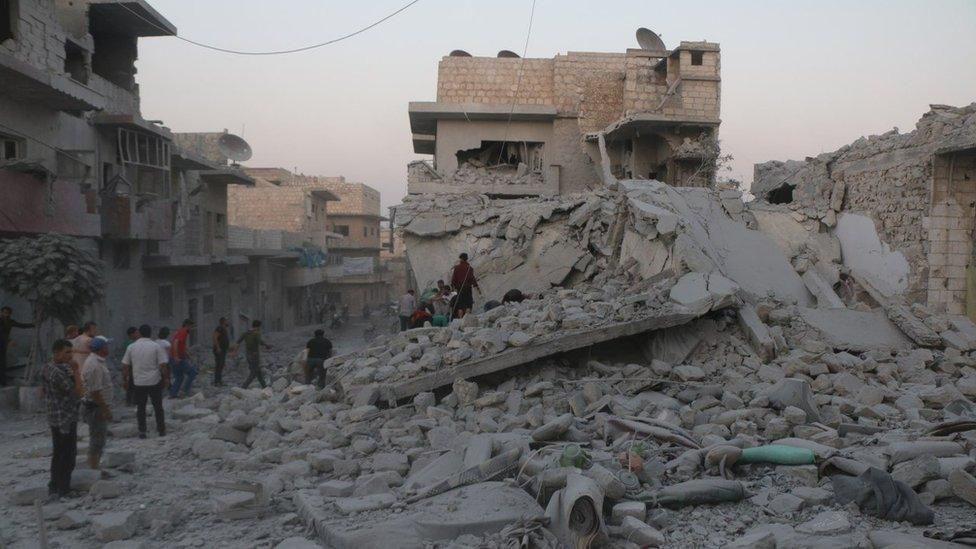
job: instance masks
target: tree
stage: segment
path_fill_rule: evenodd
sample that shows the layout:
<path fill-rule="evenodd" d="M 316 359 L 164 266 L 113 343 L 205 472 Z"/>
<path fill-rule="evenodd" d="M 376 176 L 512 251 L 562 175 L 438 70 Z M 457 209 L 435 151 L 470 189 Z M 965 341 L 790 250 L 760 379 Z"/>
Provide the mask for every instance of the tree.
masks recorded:
<path fill-rule="evenodd" d="M 49 234 L 34 237 L 0 240 L 0 288 L 31 302 L 34 327 L 34 336 L 29 356 L 28 383 L 35 383 L 39 369 L 38 360 L 40 348 L 40 325 L 51 318 L 66 323 L 76 322 L 86 310 L 103 296 L 103 281 L 100 261 L 79 247 L 74 239 L 63 235 Z"/>

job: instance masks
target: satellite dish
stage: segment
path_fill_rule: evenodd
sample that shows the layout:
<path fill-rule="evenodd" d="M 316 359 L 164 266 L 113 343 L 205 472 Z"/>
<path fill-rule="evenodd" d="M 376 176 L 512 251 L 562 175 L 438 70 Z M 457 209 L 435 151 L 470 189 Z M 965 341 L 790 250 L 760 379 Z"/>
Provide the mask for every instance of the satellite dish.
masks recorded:
<path fill-rule="evenodd" d="M 229 133 L 224 133 L 218 139 L 217 144 L 221 153 L 230 159 L 237 162 L 249 160 L 252 156 L 252 150 L 249 144 L 242 138 Z"/>
<path fill-rule="evenodd" d="M 469 53 L 463 50 L 457 49 L 459 50 L 454 50 L 448 55 L 451 57 L 473 57 Z"/>
<path fill-rule="evenodd" d="M 663 51 L 667 50 L 666 46 L 658 34 L 646 28 L 642 27 L 636 31 L 636 39 L 642 50 L 653 51 Z"/>
<path fill-rule="evenodd" d="M 509 50 L 502 50 L 498 52 L 497 57 L 500 58 L 519 58 L 520 56 L 516 53 Z"/>

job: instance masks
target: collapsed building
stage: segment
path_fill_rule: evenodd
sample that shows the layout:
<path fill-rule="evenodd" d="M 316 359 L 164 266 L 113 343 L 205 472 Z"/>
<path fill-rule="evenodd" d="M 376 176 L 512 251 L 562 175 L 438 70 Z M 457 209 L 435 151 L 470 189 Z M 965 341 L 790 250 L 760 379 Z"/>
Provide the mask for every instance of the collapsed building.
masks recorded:
<path fill-rule="evenodd" d="M 915 130 L 904 134 L 895 129 L 887 133 L 860 139 L 840 149 L 801 161 L 774 161 L 756 165 L 752 192 L 759 200 L 787 207 L 799 223 L 818 222 L 840 241 L 845 262 L 878 278 L 896 292 L 904 292 L 909 302 L 922 303 L 949 313 L 976 316 L 976 297 L 972 281 L 975 190 L 971 183 L 976 177 L 976 104 L 957 108 L 935 104 L 918 122 Z"/>
<path fill-rule="evenodd" d="M 433 155 L 433 161 L 414 161 L 408 167 L 409 194 L 472 192 L 509 197 L 566 194 L 593 188 L 600 170 L 599 134 L 605 138 L 613 175 L 628 179 L 654 179 L 678 186 L 709 186 L 718 152 L 717 134 L 720 123 L 720 45 L 709 42 L 684 42 L 670 51 L 653 32 L 642 28 L 637 34 L 642 47 L 621 53 L 571 52 L 548 59 L 524 59 L 503 50 L 497 57 L 478 57 L 457 49 L 439 62 L 436 102 L 411 102 L 408 109 L 415 153 Z"/>

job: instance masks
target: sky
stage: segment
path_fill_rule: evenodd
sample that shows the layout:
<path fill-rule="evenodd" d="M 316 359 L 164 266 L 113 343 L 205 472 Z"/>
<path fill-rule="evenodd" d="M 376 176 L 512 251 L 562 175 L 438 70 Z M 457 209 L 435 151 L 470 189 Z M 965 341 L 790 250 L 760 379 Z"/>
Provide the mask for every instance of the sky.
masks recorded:
<path fill-rule="evenodd" d="M 752 0 L 691 2 L 646 0 L 538 0 L 526 56 L 547 58 L 569 51 L 622 52 L 636 46 L 635 30 L 643 25 L 659 33 L 669 48 L 684 40 L 709 40 L 721 44 L 722 93 L 720 138 L 724 153 L 734 156 L 728 176 L 750 183 L 754 163 L 777 159 L 799 159 L 835 149 L 862 136 L 880 134 L 895 128 L 908 133 L 930 104 L 966 105 L 976 100 L 976 0 Z M 381 25 L 354 38 L 316 50 L 283 56 L 243 57 L 208 50 L 168 37 L 141 39 L 138 67 L 144 117 L 161 120 L 174 131 L 229 131 L 245 137 L 255 153 L 248 166 L 278 166 L 311 175 L 341 175 L 381 191 L 383 207 L 397 204 L 406 192 L 406 164 L 425 155 L 413 154 L 407 111 L 408 101 L 435 101 L 438 60 L 455 48 L 488 57 L 503 49 L 523 52 L 532 0 L 423 0 Z M 400 8 L 407 0 L 355 2 L 332 0 L 149 0 L 187 38 L 227 48 L 250 50 L 286 49 L 329 40 L 356 30 Z"/>

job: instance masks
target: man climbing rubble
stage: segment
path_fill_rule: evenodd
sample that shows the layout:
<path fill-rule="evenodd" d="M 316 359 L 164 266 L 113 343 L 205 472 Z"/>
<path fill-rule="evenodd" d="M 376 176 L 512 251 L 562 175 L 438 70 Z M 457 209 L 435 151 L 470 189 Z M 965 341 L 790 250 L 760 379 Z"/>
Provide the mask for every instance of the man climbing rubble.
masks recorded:
<path fill-rule="evenodd" d="M 192 319 L 185 319 L 181 327 L 173 336 L 171 354 L 174 360 L 173 369 L 173 381 L 169 391 L 170 398 L 177 398 L 181 395 L 187 397 L 191 395 L 192 384 L 199 371 L 197 366 L 192 363 L 189 353 L 189 331 L 196 325 Z"/>
<path fill-rule="evenodd" d="M 323 329 L 316 329 L 314 333 L 314 337 L 307 342 L 306 347 L 308 354 L 305 371 L 305 384 L 311 384 L 314 377 L 317 381 L 317 387 L 322 390 L 325 386 L 326 372 L 323 362 L 332 356 L 333 345 L 331 341 L 325 337 Z"/>
<path fill-rule="evenodd" d="M 262 324 L 260 320 L 253 320 L 251 329 L 243 334 L 237 341 L 232 351 L 236 353 L 241 342 L 244 342 L 246 359 L 248 363 L 249 373 L 242 386 L 246 389 L 256 378 L 263 389 L 267 386 L 261 369 L 260 358 L 260 348 L 263 347 L 269 350 L 273 348 L 262 340 L 261 329 Z"/>
<path fill-rule="evenodd" d="M 102 336 L 96 336 L 90 343 L 91 353 L 86 360 L 81 370 L 84 392 L 82 403 L 83 418 L 89 427 L 89 443 L 87 456 L 89 468 L 98 471 L 102 454 L 105 446 L 108 428 L 108 424 L 112 419 L 111 407 L 109 403 L 112 396 L 112 388 L 111 375 L 107 366 L 110 340 Z"/>
<path fill-rule="evenodd" d="M 7 385 L 6 376 L 6 371 L 7 355 L 10 339 L 10 335 L 12 328 L 32 328 L 35 324 L 18 322 L 12 318 L 12 307 L 5 306 L 0 309 L 0 386 Z"/>
<path fill-rule="evenodd" d="M 221 317 L 212 335 L 212 348 L 215 362 L 214 375 L 214 386 L 218 387 L 223 385 L 222 376 L 226 363 L 227 356 L 230 345 L 229 322 L 225 317 Z"/>
<path fill-rule="evenodd" d="M 459 256 L 459 262 L 452 268 L 451 285 L 457 294 L 453 307 L 452 314 L 452 318 L 462 318 L 473 309 L 473 289 L 480 289 L 473 267 L 468 262 L 469 257 L 467 253 L 461 253 Z"/>

